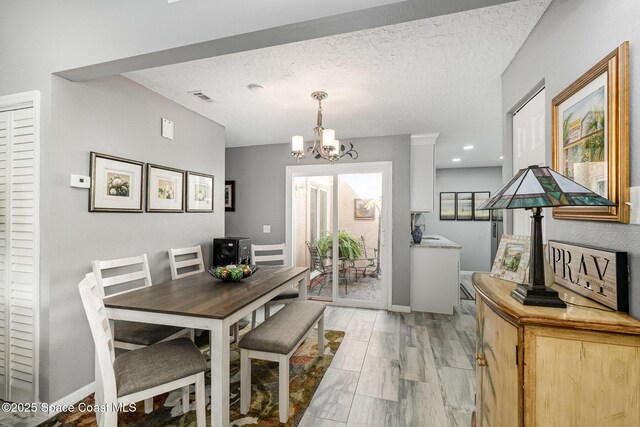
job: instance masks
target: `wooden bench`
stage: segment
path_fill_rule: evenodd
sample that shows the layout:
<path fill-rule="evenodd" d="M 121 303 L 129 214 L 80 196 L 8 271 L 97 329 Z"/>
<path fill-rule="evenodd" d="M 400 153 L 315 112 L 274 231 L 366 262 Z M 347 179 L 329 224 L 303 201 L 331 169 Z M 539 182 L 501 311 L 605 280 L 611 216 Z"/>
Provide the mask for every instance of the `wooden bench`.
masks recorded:
<path fill-rule="evenodd" d="M 251 359 L 259 359 L 279 362 L 279 417 L 281 423 L 286 423 L 289 417 L 289 360 L 291 356 L 306 338 L 315 325 L 318 324 L 318 347 L 319 357 L 324 355 L 324 316 L 325 305 L 319 302 L 309 301 L 296 301 L 285 305 L 282 309 L 244 336 L 239 342 L 241 366 L 240 405 L 240 414 L 246 414 L 249 410 L 251 399 Z"/>

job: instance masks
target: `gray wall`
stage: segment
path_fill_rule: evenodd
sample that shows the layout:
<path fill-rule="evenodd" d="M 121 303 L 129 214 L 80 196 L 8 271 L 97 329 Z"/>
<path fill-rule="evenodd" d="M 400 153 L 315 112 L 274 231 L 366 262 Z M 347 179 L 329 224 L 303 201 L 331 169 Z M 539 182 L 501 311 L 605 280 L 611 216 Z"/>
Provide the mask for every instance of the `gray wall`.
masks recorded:
<path fill-rule="evenodd" d="M 489 271 L 491 267 L 490 221 L 439 221 L 439 192 L 465 192 L 488 191 L 492 193 L 500 187 L 502 180 L 502 174 L 501 167 L 486 167 L 484 168 L 460 168 L 440 169 L 436 170 L 436 193 L 433 213 L 424 214 L 427 233 L 439 234 L 463 246 L 461 253 L 461 269 L 471 271 Z"/>
<path fill-rule="evenodd" d="M 153 283 L 170 280 L 167 248 L 203 245 L 205 260 L 209 259 L 211 238 L 224 232 L 223 198 L 224 162 L 217 160 L 224 156 L 224 131 L 223 127 L 176 104 L 123 77 L 117 77 L 82 83 L 72 83 L 54 76 L 52 83 L 54 132 L 64 136 L 65 149 L 53 151 L 49 159 L 50 183 L 48 189 L 57 196 L 51 199 L 50 277 L 51 277 L 49 327 L 40 333 L 48 340 L 48 353 L 55 362 L 46 376 L 53 401 L 91 382 L 94 371 L 93 343 L 77 289 L 78 283 L 90 269 L 90 262 L 95 259 L 109 259 L 148 253 Z M 89 213 L 87 207 L 89 190 L 69 188 L 69 173 L 88 175 L 90 151 L 215 175 L 215 213 Z M 160 117 L 170 118 L 175 124 L 175 141 L 160 137 Z"/>
<path fill-rule="evenodd" d="M 637 166 L 640 159 L 639 127 L 640 121 L 640 2 L 636 0 L 603 1 L 599 0 L 554 0 L 544 15 L 502 76 L 503 138 L 503 151 L 507 160 L 511 156 L 511 119 L 508 113 L 537 84 L 544 79 L 547 99 L 546 130 L 547 162 L 551 165 L 551 100 L 602 58 L 626 40 L 630 40 L 630 71 L 631 75 L 630 114 L 630 144 L 631 186 L 640 186 L 640 170 Z M 631 315 L 640 319 L 640 225 L 606 224 L 587 221 L 555 220 L 549 215 L 545 218 L 548 238 L 563 240 L 606 248 L 628 251 L 630 255 L 631 277 L 630 303 Z M 510 176 L 511 163 L 505 162 L 503 175 L 505 180 Z"/>
<path fill-rule="evenodd" d="M 226 212 L 226 234 L 249 237 L 257 244 L 281 243 L 285 241 L 285 165 L 296 165 L 296 160 L 290 154 L 290 144 L 275 144 L 248 147 L 230 148 L 226 150 L 226 180 L 236 180 L 236 212 Z M 392 303 L 396 305 L 409 305 L 409 229 L 410 225 L 409 210 L 409 192 L 410 136 L 393 136 L 350 139 L 359 153 L 358 162 L 393 161 L 393 254 Z M 317 164 L 320 160 L 309 158 L 300 161 L 300 164 Z M 271 234 L 264 234 L 261 227 L 266 224 L 271 225 Z M 352 162 L 347 158 L 342 158 L 341 163 Z"/>

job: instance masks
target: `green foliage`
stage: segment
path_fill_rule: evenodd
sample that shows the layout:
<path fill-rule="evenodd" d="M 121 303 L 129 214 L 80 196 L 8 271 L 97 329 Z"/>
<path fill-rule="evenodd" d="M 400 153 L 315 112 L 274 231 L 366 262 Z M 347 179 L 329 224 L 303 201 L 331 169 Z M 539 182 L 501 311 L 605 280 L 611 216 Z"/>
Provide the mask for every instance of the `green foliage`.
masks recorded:
<path fill-rule="evenodd" d="M 354 236 L 345 230 L 339 230 L 338 242 L 339 252 L 339 257 L 349 261 L 353 261 L 360 258 L 362 254 L 359 240 Z M 333 235 L 329 234 L 319 239 L 316 243 L 321 257 L 326 258 L 333 246 Z"/>

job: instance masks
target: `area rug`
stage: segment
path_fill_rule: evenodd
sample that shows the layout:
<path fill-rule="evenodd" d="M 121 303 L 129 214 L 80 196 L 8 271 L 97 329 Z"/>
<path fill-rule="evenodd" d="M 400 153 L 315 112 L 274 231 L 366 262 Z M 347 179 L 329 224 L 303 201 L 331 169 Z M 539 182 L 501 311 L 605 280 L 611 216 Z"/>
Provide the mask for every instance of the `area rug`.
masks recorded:
<path fill-rule="evenodd" d="M 231 355 L 230 414 L 231 426 L 279 426 L 278 403 L 278 363 L 254 360 L 252 364 L 252 395 L 250 412 L 242 416 L 239 411 L 240 362 L 237 344 L 231 344 Z M 344 332 L 327 330 L 325 334 L 325 357 L 319 357 L 317 350 L 317 333 L 311 333 L 290 359 L 290 414 L 288 426 L 296 426 L 300 421 L 344 337 Z M 196 426 L 195 403 L 195 393 L 191 393 L 190 411 L 183 415 L 179 390 L 154 397 L 154 411 L 149 414 L 144 414 L 144 406 L 142 402 L 137 403 L 135 412 L 121 412 L 118 417 L 118 427 L 158 427 L 162 426 L 185 427 Z M 97 426 L 94 413 L 76 411 L 61 413 L 41 424 L 44 427 L 82 427 Z M 210 372 L 206 372 L 207 421 L 206 425 L 210 425 Z M 93 405 L 93 394 L 81 401 L 87 406 Z M 241 336 L 250 330 L 250 326 L 241 330 Z"/>

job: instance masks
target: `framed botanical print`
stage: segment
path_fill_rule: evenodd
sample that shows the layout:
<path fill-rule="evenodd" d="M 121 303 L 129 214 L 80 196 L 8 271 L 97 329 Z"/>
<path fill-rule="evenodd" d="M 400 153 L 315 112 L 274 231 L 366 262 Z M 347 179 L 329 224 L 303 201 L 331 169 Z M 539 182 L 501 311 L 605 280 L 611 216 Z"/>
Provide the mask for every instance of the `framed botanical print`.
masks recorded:
<path fill-rule="evenodd" d="M 561 207 L 552 209 L 554 218 L 629 222 L 629 211 L 626 198 L 629 187 L 629 43 L 625 42 L 552 100 L 553 153 L 553 169 L 615 203 L 613 207 Z"/>
<path fill-rule="evenodd" d="M 91 152 L 90 157 L 90 174 L 91 178 L 89 202 L 89 212 L 143 212 L 143 199 L 144 163 L 137 161 Z"/>
<path fill-rule="evenodd" d="M 455 194 L 457 197 L 456 203 L 457 221 L 463 221 L 467 220 L 469 221 L 473 220 L 473 192 L 459 192 Z"/>
<path fill-rule="evenodd" d="M 527 268 L 529 264 L 530 248 L 530 242 L 531 238 L 528 236 L 517 236 L 504 234 L 501 238 L 493 264 L 490 276 L 521 284 L 525 283 L 525 276 Z"/>
<path fill-rule="evenodd" d="M 187 199 L 186 208 L 187 212 L 213 212 L 214 208 L 213 194 L 214 178 L 215 176 L 188 171 L 187 174 L 187 188 L 186 193 Z"/>
<path fill-rule="evenodd" d="M 375 220 L 375 207 L 373 203 L 371 203 L 371 199 L 354 199 L 354 220 Z"/>
<path fill-rule="evenodd" d="M 456 220 L 456 192 L 440 192 L 440 220 Z"/>
<path fill-rule="evenodd" d="M 147 164 L 147 182 L 146 193 L 147 197 L 146 212 L 184 212 L 184 180 L 185 172 L 181 170 L 157 165 Z"/>
<path fill-rule="evenodd" d="M 235 181 L 231 180 L 229 181 L 225 181 L 225 211 L 235 211 Z"/>
<path fill-rule="evenodd" d="M 474 192 L 473 196 L 474 216 L 475 221 L 490 221 L 490 210 L 479 210 L 477 209 L 479 206 L 490 198 L 490 192 Z"/>

